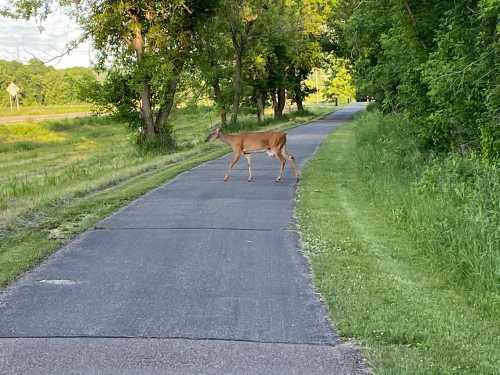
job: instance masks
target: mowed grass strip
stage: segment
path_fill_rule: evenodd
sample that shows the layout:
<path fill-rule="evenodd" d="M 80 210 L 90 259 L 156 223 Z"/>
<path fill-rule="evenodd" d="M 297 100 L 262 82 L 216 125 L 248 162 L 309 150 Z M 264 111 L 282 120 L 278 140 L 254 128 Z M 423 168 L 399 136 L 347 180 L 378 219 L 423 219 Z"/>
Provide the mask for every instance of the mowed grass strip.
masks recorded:
<path fill-rule="evenodd" d="M 0 107 L 0 117 L 26 116 L 31 115 L 40 115 L 61 114 L 83 112 L 89 112 L 91 109 L 91 105 L 83 103 L 79 104 L 55 105 L 49 105 L 43 106 L 39 105 L 29 106 L 20 106 L 18 111 L 14 102 L 13 109 L 12 111 L 9 107 Z"/>
<path fill-rule="evenodd" d="M 218 143 L 203 143 L 209 128 L 217 119 L 216 112 L 206 108 L 189 108 L 175 111 L 172 121 L 179 147 L 176 152 L 169 154 L 141 153 L 134 144 L 133 136 L 125 124 L 116 123 L 106 118 L 87 118 L 52 122 L 17 124 L 0 127 L 0 287 L 4 286 L 80 232 L 91 227 L 101 219 L 140 195 L 174 177 L 179 173 L 230 151 L 226 146 Z M 244 116 L 236 130 L 251 128 L 258 130 L 290 128 L 332 111 L 336 107 L 327 104 L 309 106 L 310 113 L 290 113 L 287 119 L 280 122 L 269 121 L 259 128 L 251 121 L 252 115 Z"/>
<path fill-rule="evenodd" d="M 349 124 L 331 134 L 304 171 L 298 194 L 297 212 L 302 239 L 313 270 L 315 284 L 329 307 L 330 314 L 342 336 L 359 342 L 370 364 L 378 374 L 500 374 L 500 316 L 497 312 L 499 300 L 492 295 L 485 299 L 454 286 L 429 267 L 429 262 L 423 259 L 407 231 L 396 225 L 390 216 L 371 198 L 370 187 L 365 185 L 359 174 L 361 167 L 356 157 L 355 124 Z"/>

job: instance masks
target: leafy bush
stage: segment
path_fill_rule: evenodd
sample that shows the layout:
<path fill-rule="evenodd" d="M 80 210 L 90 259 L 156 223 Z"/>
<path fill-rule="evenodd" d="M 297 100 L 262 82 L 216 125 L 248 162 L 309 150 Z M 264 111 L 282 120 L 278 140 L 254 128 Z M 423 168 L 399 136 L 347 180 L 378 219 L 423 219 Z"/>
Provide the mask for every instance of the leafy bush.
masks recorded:
<path fill-rule="evenodd" d="M 356 154 L 362 167 L 359 172 L 366 184 L 366 190 L 378 207 L 411 234 L 415 241 L 417 254 L 429 264 L 430 269 L 442 273 L 449 281 L 468 288 L 496 293 L 500 293 L 500 174 L 497 166 L 486 163 L 476 153 L 443 155 L 423 152 L 414 135 L 415 129 L 412 122 L 400 115 L 383 116 L 380 112 L 374 111 L 361 117 L 357 130 L 357 143 Z"/>

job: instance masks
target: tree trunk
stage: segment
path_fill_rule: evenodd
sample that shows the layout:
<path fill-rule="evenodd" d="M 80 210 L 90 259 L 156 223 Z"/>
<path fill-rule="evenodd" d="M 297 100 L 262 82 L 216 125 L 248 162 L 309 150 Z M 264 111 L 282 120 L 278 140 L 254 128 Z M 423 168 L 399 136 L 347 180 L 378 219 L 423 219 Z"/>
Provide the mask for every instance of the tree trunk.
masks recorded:
<path fill-rule="evenodd" d="M 272 105 L 273 110 L 275 117 L 276 115 L 278 105 L 276 93 L 275 89 L 274 91 L 273 89 L 271 93 Z"/>
<path fill-rule="evenodd" d="M 171 112 L 173 105 L 177 86 L 178 82 L 178 76 L 175 76 L 170 80 L 169 85 L 169 90 L 166 97 L 165 101 L 160 110 L 156 119 L 155 126 L 155 134 L 159 134 L 166 123 Z"/>
<path fill-rule="evenodd" d="M 278 120 L 283 118 L 283 112 L 285 105 L 286 101 L 285 90 L 284 88 L 279 88 L 277 91 L 277 99 L 276 104 L 274 107 L 274 117 L 277 121 Z"/>
<path fill-rule="evenodd" d="M 419 38 L 418 33 L 417 24 L 415 16 L 412 10 L 408 1 L 409 0 L 405 0 L 404 3 L 406 10 L 411 21 L 415 37 L 419 42 L 424 50 L 427 50 L 428 48 L 426 44 L 423 40 Z"/>
<path fill-rule="evenodd" d="M 300 112 L 304 112 L 304 108 L 302 98 L 297 96 L 295 97 L 295 101 L 297 105 L 297 110 Z"/>
<path fill-rule="evenodd" d="M 146 138 L 150 139 L 154 138 L 155 134 L 155 130 L 152 110 L 151 105 L 151 91 L 149 83 L 146 80 L 143 84 L 143 87 L 140 93 L 141 101 L 141 117 L 145 125 L 145 132 Z"/>
<path fill-rule="evenodd" d="M 219 114 L 221 119 L 221 126 L 224 127 L 227 125 L 227 120 L 226 109 L 224 103 L 223 97 L 222 96 L 222 92 L 220 87 L 219 78 L 217 77 L 213 82 L 212 86 L 213 86 L 215 102 L 219 110 Z"/>
<path fill-rule="evenodd" d="M 233 89 L 234 93 L 233 100 L 233 105 L 231 119 L 232 124 L 236 123 L 238 118 L 242 91 L 242 59 L 245 52 L 248 39 L 254 24 L 255 19 L 245 22 L 244 30 L 240 33 L 237 25 L 232 25 L 231 30 L 231 37 L 235 55 L 235 68 L 233 78 Z"/>
<path fill-rule="evenodd" d="M 256 97 L 256 104 L 257 116 L 257 120 L 260 124 L 264 119 L 264 95 L 262 91 L 261 90 L 257 90 Z"/>
<path fill-rule="evenodd" d="M 143 83 L 142 88 L 140 92 L 141 102 L 141 117 L 145 125 L 144 131 L 146 138 L 151 139 L 155 137 L 155 131 L 154 118 L 152 110 L 151 101 L 151 88 L 149 78 L 145 76 Z M 137 59 L 137 63 L 140 65 L 143 59 L 143 54 L 144 54 L 142 37 L 140 33 L 139 29 L 137 29 L 136 34 L 134 41 L 134 45 Z"/>
<path fill-rule="evenodd" d="M 175 140 L 173 135 L 172 128 L 168 126 L 168 119 L 174 104 L 175 96 L 178 84 L 185 60 L 186 54 L 180 57 L 181 60 L 176 62 L 172 76 L 169 80 L 167 85 L 168 89 L 160 108 L 154 124 L 154 130 L 158 140 L 161 142 L 162 147 L 169 149 L 175 148 Z"/>
<path fill-rule="evenodd" d="M 237 122 L 240 107 L 241 95 L 241 79 L 242 59 L 241 52 L 238 48 L 235 53 L 235 68 L 233 78 L 233 89 L 234 93 L 233 100 L 233 105 L 231 119 L 231 125 Z"/>
<path fill-rule="evenodd" d="M 497 31 L 499 19 L 498 18 L 498 14 L 495 14 L 489 17 L 488 23 L 488 27 L 491 38 L 490 40 L 493 50 L 490 56 L 490 65 L 493 69 L 491 71 L 491 87 L 495 87 L 497 83 L 497 75 L 496 62 L 498 61 L 500 49 L 497 41 L 498 39 Z"/>
<path fill-rule="evenodd" d="M 151 99 L 152 96 L 151 91 L 150 79 L 146 76 L 143 81 L 142 88 L 140 92 L 141 102 L 141 117 L 145 127 L 144 131 L 146 138 L 151 139 L 155 138 L 155 129 L 154 118 L 152 110 Z M 142 63 L 144 52 L 144 40 L 142 36 L 141 26 L 135 14 L 131 14 L 131 19 L 133 23 L 135 31 L 133 39 L 127 39 L 127 43 L 135 50 L 138 66 Z"/>

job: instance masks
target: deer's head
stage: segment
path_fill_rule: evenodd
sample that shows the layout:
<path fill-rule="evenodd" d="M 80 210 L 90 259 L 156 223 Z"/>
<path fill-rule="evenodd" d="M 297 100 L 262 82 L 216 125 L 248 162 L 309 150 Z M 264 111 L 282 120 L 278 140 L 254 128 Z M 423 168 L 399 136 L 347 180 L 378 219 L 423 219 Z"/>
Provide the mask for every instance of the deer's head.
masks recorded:
<path fill-rule="evenodd" d="M 221 132 L 221 131 L 220 127 L 216 127 L 211 131 L 206 139 L 206 143 L 207 142 L 220 138 Z"/>

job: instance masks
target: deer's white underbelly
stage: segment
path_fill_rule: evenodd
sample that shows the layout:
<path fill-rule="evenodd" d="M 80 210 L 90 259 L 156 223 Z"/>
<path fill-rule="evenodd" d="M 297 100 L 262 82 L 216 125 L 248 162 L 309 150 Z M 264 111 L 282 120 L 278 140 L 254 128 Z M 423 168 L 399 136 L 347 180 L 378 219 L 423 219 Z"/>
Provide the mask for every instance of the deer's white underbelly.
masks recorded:
<path fill-rule="evenodd" d="M 253 150 L 247 151 L 249 150 L 243 150 L 243 151 L 245 154 L 250 153 L 258 153 L 265 152 L 270 158 L 276 157 L 276 153 L 269 149 L 256 149 L 258 150 Z"/>

